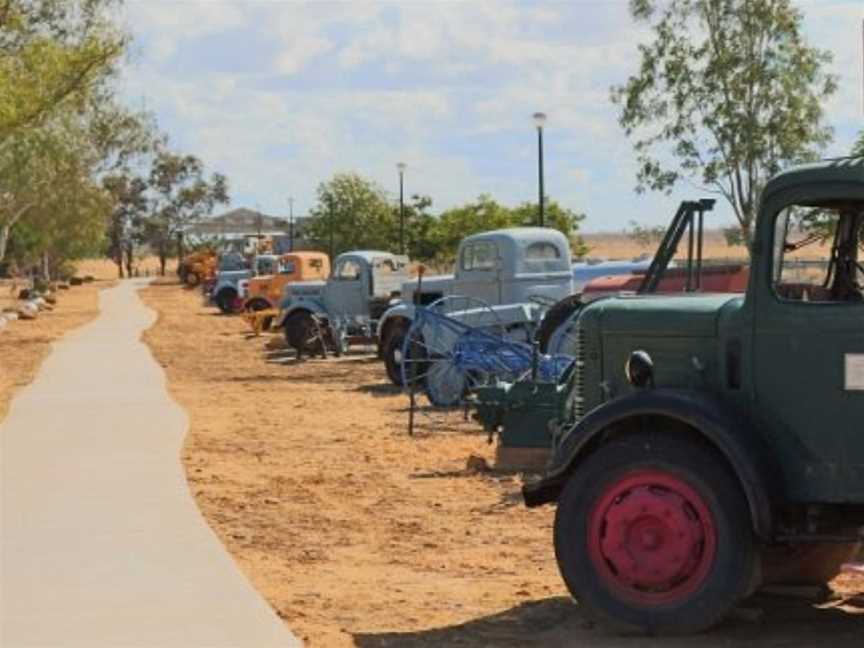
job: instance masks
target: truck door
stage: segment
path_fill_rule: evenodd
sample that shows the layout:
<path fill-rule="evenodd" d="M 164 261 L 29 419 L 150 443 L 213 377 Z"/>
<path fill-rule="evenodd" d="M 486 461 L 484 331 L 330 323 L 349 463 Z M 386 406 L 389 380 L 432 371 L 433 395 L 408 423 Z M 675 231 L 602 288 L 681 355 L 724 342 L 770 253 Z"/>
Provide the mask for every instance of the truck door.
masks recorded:
<path fill-rule="evenodd" d="M 486 241 L 482 240 L 464 244 L 460 257 L 456 283 L 453 292 L 459 295 L 465 295 L 479 299 L 491 305 L 501 304 L 501 257 L 499 247 L 495 242 L 490 240 Z"/>
<path fill-rule="evenodd" d="M 861 227 L 864 222 L 864 203 L 850 207 L 787 206 L 778 215 L 774 225 L 774 244 L 771 266 L 769 290 L 760 290 L 755 313 L 754 354 L 756 411 L 783 465 L 788 487 L 799 501 L 843 502 L 864 496 L 864 291 L 864 270 L 859 263 Z M 832 262 L 810 263 L 802 258 L 833 257 Z"/>
<path fill-rule="evenodd" d="M 368 296 L 368 279 L 363 277 L 364 265 L 360 259 L 350 257 L 339 260 L 330 281 L 328 281 L 326 297 L 326 304 L 329 312 L 339 317 L 351 317 L 366 313 Z"/>

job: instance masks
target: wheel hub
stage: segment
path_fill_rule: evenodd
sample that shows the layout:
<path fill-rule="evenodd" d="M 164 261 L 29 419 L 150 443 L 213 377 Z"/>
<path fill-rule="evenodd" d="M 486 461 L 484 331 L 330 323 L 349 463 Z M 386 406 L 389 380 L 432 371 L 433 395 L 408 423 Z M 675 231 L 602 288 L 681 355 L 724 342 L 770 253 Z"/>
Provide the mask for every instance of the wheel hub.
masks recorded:
<path fill-rule="evenodd" d="M 624 589 L 643 602 L 654 602 L 659 597 L 665 601 L 678 599 L 691 593 L 705 578 L 713 561 L 715 549 L 713 522 L 709 510 L 697 492 L 684 482 L 668 474 L 647 472 L 615 483 L 599 501 L 591 516 L 589 530 L 592 559 L 606 580 L 619 589 Z"/>

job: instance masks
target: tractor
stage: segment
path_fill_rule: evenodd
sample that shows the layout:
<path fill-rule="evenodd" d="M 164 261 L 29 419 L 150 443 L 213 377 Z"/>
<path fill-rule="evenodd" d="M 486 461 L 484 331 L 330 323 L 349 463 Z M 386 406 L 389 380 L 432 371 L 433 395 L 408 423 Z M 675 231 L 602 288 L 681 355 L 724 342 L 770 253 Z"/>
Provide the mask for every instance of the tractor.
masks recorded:
<path fill-rule="evenodd" d="M 547 428 L 554 449 L 542 477 L 522 487 L 526 506 L 556 504 L 552 543 L 564 582 L 581 607 L 601 621 L 623 630 L 656 635 L 700 632 L 723 620 L 739 602 L 765 584 L 825 585 L 860 548 L 864 518 L 864 265 L 864 158 L 820 162 L 793 168 L 774 176 L 762 191 L 752 245 L 751 269 L 745 294 L 686 291 L 675 295 L 655 294 L 671 251 L 662 248 L 643 294 L 610 296 L 577 306 L 569 325 L 573 365 L 558 383 L 538 390 L 525 386 L 513 425 Z M 803 247 L 830 242 L 829 261 L 802 274 L 792 259 Z M 687 283 L 698 285 L 701 254 L 689 264 Z M 665 241 L 677 246 L 687 219 Z"/>

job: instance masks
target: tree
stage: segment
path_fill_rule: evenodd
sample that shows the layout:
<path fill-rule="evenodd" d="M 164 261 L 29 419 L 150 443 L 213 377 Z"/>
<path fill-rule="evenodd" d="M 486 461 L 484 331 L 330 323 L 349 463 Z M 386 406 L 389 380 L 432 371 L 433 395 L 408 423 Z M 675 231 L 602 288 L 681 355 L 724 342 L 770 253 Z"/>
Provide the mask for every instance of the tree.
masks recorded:
<path fill-rule="evenodd" d="M 645 226 L 641 225 L 636 221 L 630 220 L 630 230 L 624 230 L 627 237 L 643 247 L 655 246 L 661 242 L 665 235 L 667 229 L 663 226 Z"/>
<path fill-rule="evenodd" d="M 858 138 L 853 146 L 851 153 L 852 156 L 859 156 L 864 157 L 864 129 L 859 134 Z"/>
<path fill-rule="evenodd" d="M 165 275 L 166 263 L 176 245 L 180 248 L 178 252 L 182 257 L 182 240 L 185 232 L 191 224 L 210 214 L 216 205 L 230 203 L 227 179 L 223 174 L 213 173 L 208 180 L 205 176 L 203 161 L 194 156 L 173 153 L 162 147 L 154 158 L 149 176 L 149 186 L 152 192 L 151 215 L 143 222 L 143 237 L 160 258 L 160 274 Z"/>
<path fill-rule="evenodd" d="M 309 213 L 310 218 L 306 227 L 307 235 L 320 247 L 335 255 L 350 249 L 396 249 L 398 241 L 398 208 L 394 210 L 382 188 L 377 184 L 354 173 L 335 174 L 329 181 L 320 183 L 317 190 L 318 203 Z"/>
<path fill-rule="evenodd" d="M 108 246 L 107 253 L 117 266 L 119 278 L 124 278 L 124 262 L 128 275 L 132 272 L 132 261 L 135 243 L 143 236 L 140 231 L 148 211 L 148 185 L 145 179 L 130 173 L 121 173 L 104 177 L 102 183 L 112 203 L 112 208 L 109 215 L 106 229 Z"/>
<path fill-rule="evenodd" d="M 103 83 L 113 72 L 128 43 L 128 38 L 111 23 L 111 12 L 117 0 L 3 0 L 0 4 L 0 143 L 20 129 L 40 126 L 60 110 L 81 102 L 93 88 Z"/>
<path fill-rule="evenodd" d="M 445 211 L 439 217 L 433 231 L 434 260 L 440 264 L 449 264 L 454 261 L 459 242 L 467 236 L 487 230 L 534 225 L 537 221 L 538 203 L 525 202 L 513 209 L 502 205 L 484 193 L 474 202 Z M 588 252 L 584 242 L 578 235 L 579 224 L 585 219 L 584 215 L 563 207 L 555 201 L 546 201 L 545 212 L 549 226 L 562 232 L 568 237 L 574 255 L 581 256 Z"/>
<path fill-rule="evenodd" d="M 639 166 L 637 190 L 669 190 L 682 179 L 694 180 L 721 194 L 732 207 L 746 240 L 750 239 L 759 191 L 769 177 L 791 162 L 812 159 L 831 138 L 831 130 L 823 124 L 822 102 L 836 91 L 836 79 L 824 72 L 824 66 L 831 58 L 830 53 L 808 46 L 801 32 L 802 14 L 787 0 L 670 0 L 661 6 L 653 0 L 631 0 L 631 13 L 636 20 L 652 27 L 654 41 L 640 46 L 641 62 L 638 72 L 623 85 L 612 89 L 612 100 L 621 107 L 620 122 L 628 136 L 634 137 Z"/>
<path fill-rule="evenodd" d="M 119 123 L 107 128 L 106 114 L 123 115 L 127 127 L 134 119 L 116 105 L 110 81 L 128 40 L 112 23 L 114 0 L 0 0 L 0 261 L 6 256 L 8 243 L 15 232 L 15 256 L 25 264 L 39 258 L 46 273 L 56 257 L 79 254 L 100 240 L 101 232 L 90 227 L 101 218 L 105 198 L 94 179 L 112 157 L 119 160 L 120 141 L 129 141 Z"/>
<path fill-rule="evenodd" d="M 96 250 L 101 238 L 107 204 L 106 197 L 92 176 L 97 152 L 87 145 L 84 133 L 74 120 L 57 120 L 49 127 L 17 133 L 0 146 L 0 177 L 4 178 L 6 190 L 0 209 L 0 253 L 4 255 L 14 227 L 18 229 L 16 240 L 16 259 L 19 264 L 34 266 L 38 264 L 46 277 L 62 260 L 73 259 Z"/>
<path fill-rule="evenodd" d="M 405 205 L 406 241 L 407 255 L 412 259 L 423 261 L 433 260 L 437 251 L 435 247 L 434 234 L 436 219 L 430 212 L 433 202 L 431 197 L 423 195 L 413 194 Z M 399 212 L 399 205 L 394 205 L 394 219 L 398 224 Z M 398 230 L 395 237 L 398 244 Z"/>
<path fill-rule="evenodd" d="M 481 194 L 476 201 L 457 207 L 449 209 L 440 214 L 433 232 L 435 255 L 435 261 L 440 264 L 448 264 L 453 262 L 459 242 L 465 237 L 480 232 L 495 229 L 510 227 L 514 224 L 514 217 L 513 212 L 496 201 L 489 194 Z"/>
<path fill-rule="evenodd" d="M 577 257 L 585 256 L 589 250 L 584 241 L 578 234 L 579 226 L 585 219 L 585 214 L 577 212 L 562 206 L 557 201 L 551 201 L 547 198 L 544 204 L 544 213 L 547 226 L 562 232 L 570 242 L 572 254 Z M 539 207 L 538 203 L 525 202 L 513 210 L 513 226 L 530 226 L 538 222 Z"/>
<path fill-rule="evenodd" d="M 311 210 L 306 232 L 319 248 L 330 250 L 332 236 L 332 254 L 338 254 L 350 249 L 370 249 L 399 250 L 399 205 L 390 202 L 380 186 L 356 174 L 339 174 L 318 186 L 318 205 Z M 515 208 L 503 206 L 485 193 L 475 201 L 446 210 L 436 217 L 431 212 L 432 200 L 429 196 L 413 195 L 404 206 L 407 254 L 413 259 L 443 265 L 452 264 L 459 242 L 466 236 L 488 230 L 528 225 L 536 222 L 537 204 L 525 203 Z M 580 255 L 588 251 L 577 234 L 583 215 L 551 202 L 546 206 L 549 224 L 567 235 L 575 254 Z"/>

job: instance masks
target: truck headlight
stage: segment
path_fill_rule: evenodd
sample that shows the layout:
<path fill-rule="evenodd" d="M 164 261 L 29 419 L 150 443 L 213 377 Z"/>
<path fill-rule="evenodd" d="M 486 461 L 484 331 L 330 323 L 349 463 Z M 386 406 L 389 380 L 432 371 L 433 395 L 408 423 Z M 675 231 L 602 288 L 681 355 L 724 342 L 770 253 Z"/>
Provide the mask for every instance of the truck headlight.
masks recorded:
<path fill-rule="evenodd" d="M 633 386 L 639 389 L 654 387 L 654 365 L 651 357 L 646 351 L 640 350 L 632 352 L 625 366 L 625 372 L 628 382 Z"/>

